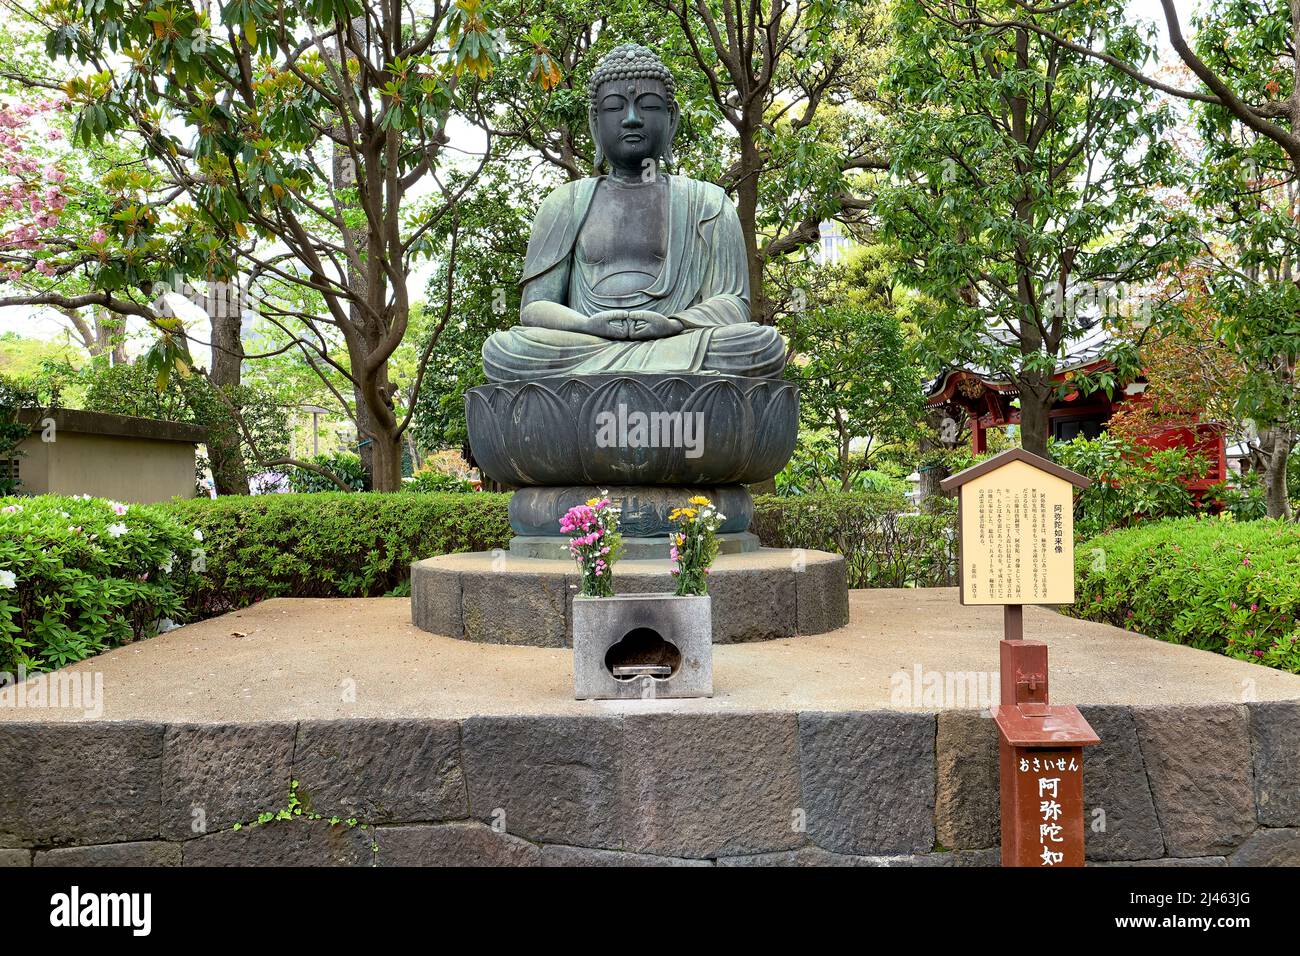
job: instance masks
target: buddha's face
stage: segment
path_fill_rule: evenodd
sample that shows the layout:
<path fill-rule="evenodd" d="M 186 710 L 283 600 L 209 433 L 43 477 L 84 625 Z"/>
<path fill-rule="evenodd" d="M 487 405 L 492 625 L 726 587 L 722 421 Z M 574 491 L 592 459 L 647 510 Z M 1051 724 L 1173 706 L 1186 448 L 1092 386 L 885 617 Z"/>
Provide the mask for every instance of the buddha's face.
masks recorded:
<path fill-rule="evenodd" d="M 654 79 L 606 81 L 598 89 L 595 105 L 595 133 L 610 164 L 617 171 L 639 176 L 646 167 L 646 160 L 653 160 L 665 153 L 674 131 L 677 109 L 662 82 Z"/>

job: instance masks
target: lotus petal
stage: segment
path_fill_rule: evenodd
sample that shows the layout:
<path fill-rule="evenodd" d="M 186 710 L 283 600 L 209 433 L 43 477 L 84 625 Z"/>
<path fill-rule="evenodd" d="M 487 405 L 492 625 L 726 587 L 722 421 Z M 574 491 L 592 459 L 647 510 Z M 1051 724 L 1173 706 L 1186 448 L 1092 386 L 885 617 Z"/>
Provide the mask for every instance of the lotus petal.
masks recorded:
<path fill-rule="evenodd" d="M 503 417 L 494 411 L 491 402 L 495 387 L 480 387 L 469 390 L 465 397 L 465 406 L 468 436 L 472 453 L 482 473 L 497 481 L 509 484 L 520 484 L 525 479 L 513 467 L 505 450 L 500 428 Z"/>
<path fill-rule="evenodd" d="M 699 452 L 699 457 L 683 457 L 683 474 L 674 475 L 674 481 L 711 483 L 729 483 L 735 481 L 749 458 L 755 438 L 753 418 L 743 392 L 730 380 L 722 379 L 701 386 L 683 405 L 683 415 L 695 433 L 692 437 Z"/>
<path fill-rule="evenodd" d="M 505 426 L 509 431 L 505 447 L 514 470 L 526 478 L 524 483 L 546 485 L 572 483 L 576 478 L 577 448 L 573 417 L 566 402 L 542 384 L 529 382 L 519 389 L 510 405 Z"/>
<path fill-rule="evenodd" d="M 763 404 L 761 412 L 755 412 L 755 439 L 751 455 L 738 479 L 746 484 L 765 481 L 775 476 L 789 460 L 797 443 L 799 420 L 797 389 L 792 383 L 777 382 L 767 392 L 767 399 Z"/>
<path fill-rule="evenodd" d="M 607 381 L 595 388 L 583 405 L 579 416 L 577 437 L 583 471 L 591 483 L 650 484 L 662 481 L 671 460 L 672 448 L 653 447 L 650 413 L 660 407 L 660 401 L 648 386 L 635 378 L 621 377 Z"/>

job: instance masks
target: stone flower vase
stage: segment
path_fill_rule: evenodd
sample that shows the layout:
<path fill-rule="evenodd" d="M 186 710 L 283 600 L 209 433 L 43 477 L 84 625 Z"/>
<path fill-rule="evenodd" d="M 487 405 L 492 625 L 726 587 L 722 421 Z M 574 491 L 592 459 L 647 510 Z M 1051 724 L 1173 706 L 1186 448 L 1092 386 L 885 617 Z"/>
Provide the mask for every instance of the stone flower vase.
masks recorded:
<path fill-rule="evenodd" d="M 664 592 L 596 597 L 574 596 L 572 618 L 575 698 L 580 699 L 636 699 L 709 697 L 713 695 L 712 676 L 711 599 L 707 596 L 678 596 Z"/>

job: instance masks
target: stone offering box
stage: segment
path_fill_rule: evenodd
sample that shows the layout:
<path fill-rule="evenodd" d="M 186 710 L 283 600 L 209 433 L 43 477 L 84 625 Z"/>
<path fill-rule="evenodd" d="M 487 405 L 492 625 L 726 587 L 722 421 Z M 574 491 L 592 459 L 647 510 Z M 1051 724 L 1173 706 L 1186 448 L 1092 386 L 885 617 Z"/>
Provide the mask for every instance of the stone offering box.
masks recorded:
<path fill-rule="evenodd" d="M 709 597 L 653 593 L 619 595 L 612 597 L 574 597 L 573 602 L 573 658 L 575 698 L 580 699 L 638 699 L 712 697 L 711 601 Z"/>

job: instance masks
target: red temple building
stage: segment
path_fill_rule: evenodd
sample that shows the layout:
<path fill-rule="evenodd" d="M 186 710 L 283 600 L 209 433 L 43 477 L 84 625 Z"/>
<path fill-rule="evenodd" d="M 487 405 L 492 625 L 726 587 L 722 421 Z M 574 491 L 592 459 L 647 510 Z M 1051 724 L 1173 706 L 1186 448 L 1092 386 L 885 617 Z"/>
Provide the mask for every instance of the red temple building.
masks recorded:
<path fill-rule="evenodd" d="M 1015 385 L 1006 379 L 977 370 L 954 368 L 943 373 L 931 384 L 926 403 L 931 407 L 947 407 L 955 421 L 965 420 L 970 424 L 972 452 L 982 455 L 987 449 L 987 429 L 1020 424 L 1020 410 L 1013 405 L 1019 394 Z M 1086 395 L 1071 389 L 1056 401 L 1049 412 L 1050 437 L 1064 442 L 1081 435 L 1091 439 L 1101 435 L 1114 412 L 1125 404 L 1148 401 L 1145 397 L 1146 379 L 1142 376 L 1118 390 L 1110 397 L 1103 390 Z M 1188 483 L 1189 490 L 1198 496 L 1228 476 L 1224 427 L 1220 422 L 1196 422 L 1163 429 L 1138 438 L 1138 443 L 1153 450 L 1181 447 L 1204 458 L 1210 464 L 1205 477 Z M 1093 349 L 1080 349 L 1059 366 L 1053 380 L 1063 384 L 1069 375 L 1102 371 L 1114 366 L 1099 355 L 1100 335 Z"/>

